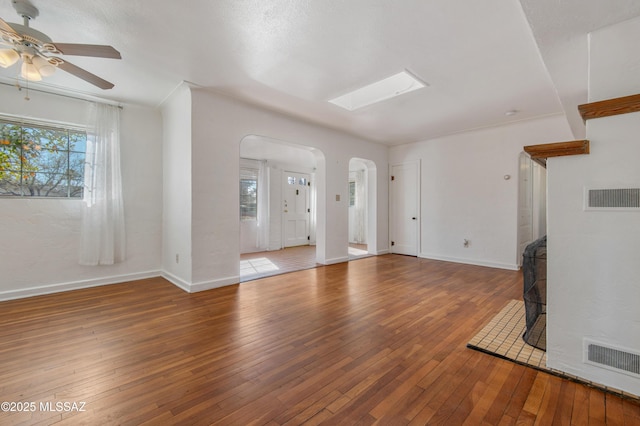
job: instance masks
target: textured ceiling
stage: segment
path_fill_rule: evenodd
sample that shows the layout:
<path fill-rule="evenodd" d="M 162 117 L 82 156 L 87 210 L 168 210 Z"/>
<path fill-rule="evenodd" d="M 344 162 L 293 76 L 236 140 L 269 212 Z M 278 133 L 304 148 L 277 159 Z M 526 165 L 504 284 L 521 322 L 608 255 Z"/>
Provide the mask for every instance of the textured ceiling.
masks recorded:
<path fill-rule="evenodd" d="M 640 0 L 609 0 L 605 1 L 593 0 L 520 0 L 538 45 L 541 56 L 554 83 L 570 126 L 576 139 L 583 139 L 586 135 L 585 125 L 577 109 L 577 105 L 602 99 L 588 99 L 588 33 L 610 25 L 640 16 Z"/>
<path fill-rule="evenodd" d="M 632 11 L 609 13 L 609 20 L 616 21 L 630 16 L 637 7 L 634 1 L 575 0 L 560 2 L 553 0 L 512 2 L 501 0 L 476 2 L 457 0 L 226 0 L 155 1 L 129 0 L 31 0 L 41 13 L 30 25 L 50 36 L 55 42 L 109 44 L 122 52 L 122 61 L 97 58 L 69 57 L 70 61 L 116 84 L 114 89 L 102 91 L 61 71 L 46 79 L 46 88 L 60 88 L 122 102 L 158 106 L 183 80 L 297 117 L 390 145 L 422 140 L 457 132 L 562 112 L 564 107 L 543 60 L 545 53 L 552 52 L 555 42 L 564 40 L 568 33 L 556 22 L 574 21 L 575 11 L 589 4 L 598 5 L 598 16 L 584 16 L 585 23 L 572 30 L 583 36 L 590 30 L 603 25 L 597 22 L 612 3 L 630 3 Z M 350 112 L 328 103 L 329 99 L 398 72 L 405 68 L 428 83 L 429 87 L 381 103 Z M 9 22 L 21 22 L 8 0 L 0 0 L 0 17 Z M 0 78 L 7 83 L 15 80 L 17 66 L 0 70 Z M 505 116 L 507 110 L 518 110 L 517 115 Z M 541 57 L 536 41 L 544 47 Z"/>

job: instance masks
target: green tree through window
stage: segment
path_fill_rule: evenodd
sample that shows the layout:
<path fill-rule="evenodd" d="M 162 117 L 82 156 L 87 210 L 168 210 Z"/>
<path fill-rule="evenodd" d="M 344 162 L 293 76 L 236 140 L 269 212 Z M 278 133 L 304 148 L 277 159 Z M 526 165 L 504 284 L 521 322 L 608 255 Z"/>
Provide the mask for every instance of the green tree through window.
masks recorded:
<path fill-rule="evenodd" d="M 0 197 L 52 197 L 81 198 L 83 194 L 85 156 L 86 152 L 86 132 L 76 129 L 25 124 L 0 120 Z"/>
<path fill-rule="evenodd" d="M 240 179 L 240 212 L 241 220 L 257 220 L 257 180 L 253 179 Z"/>

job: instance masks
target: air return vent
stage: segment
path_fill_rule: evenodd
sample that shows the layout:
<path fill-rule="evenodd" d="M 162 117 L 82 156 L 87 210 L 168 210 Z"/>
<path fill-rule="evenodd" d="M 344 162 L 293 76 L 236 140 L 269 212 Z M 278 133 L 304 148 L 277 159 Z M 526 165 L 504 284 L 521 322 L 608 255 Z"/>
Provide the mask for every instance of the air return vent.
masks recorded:
<path fill-rule="evenodd" d="M 616 348 L 584 339 L 585 353 L 585 362 L 594 365 L 634 376 L 640 377 L 640 354 L 621 348 Z"/>
<path fill-rule="evenodd" d="M 620 209 L 625 210 L 636 210 L 640 211 L 640 188 L 620 188 L 616 189 L 587 189 L 585 192 L 586 210 L 616 210 Z"/>

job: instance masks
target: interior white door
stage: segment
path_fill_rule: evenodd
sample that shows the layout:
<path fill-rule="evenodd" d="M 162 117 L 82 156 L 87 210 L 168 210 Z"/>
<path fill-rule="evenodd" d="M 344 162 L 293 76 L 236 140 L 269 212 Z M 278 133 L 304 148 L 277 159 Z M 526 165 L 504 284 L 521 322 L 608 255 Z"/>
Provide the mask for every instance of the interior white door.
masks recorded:
<path fill-rule="evenodd" d="M 309 244 L 309 221 L 310 217 L 309 200 L 309 193 L 310 183 L 309 174 L 289 172 L 288 171 L 283 174 L 284 179 L 283 200 L 283 226 L 285 247 L 299 246 Z"/>
<path fill-rule="evenodd" d="M 419 182 L 419 162 L 409 162 L 391 166 L 390 197 L 390 221 L 391 253 L 417 256 L 418 252 L 419 232 Z"/>

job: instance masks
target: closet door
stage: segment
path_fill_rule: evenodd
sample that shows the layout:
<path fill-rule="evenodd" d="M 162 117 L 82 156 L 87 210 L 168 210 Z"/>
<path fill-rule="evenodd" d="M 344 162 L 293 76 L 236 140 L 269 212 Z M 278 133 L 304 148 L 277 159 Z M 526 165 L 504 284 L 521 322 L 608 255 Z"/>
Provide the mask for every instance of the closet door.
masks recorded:
<path fill-rule="evenodd" d="M 419 249 L 420 220 L 419 215 L 419 190 L 420 186 L 419 171 L 419 162 L 409 162 L 391 166 L 390 195 L 390 225 L 391 253 L 417 256 Z"/>

